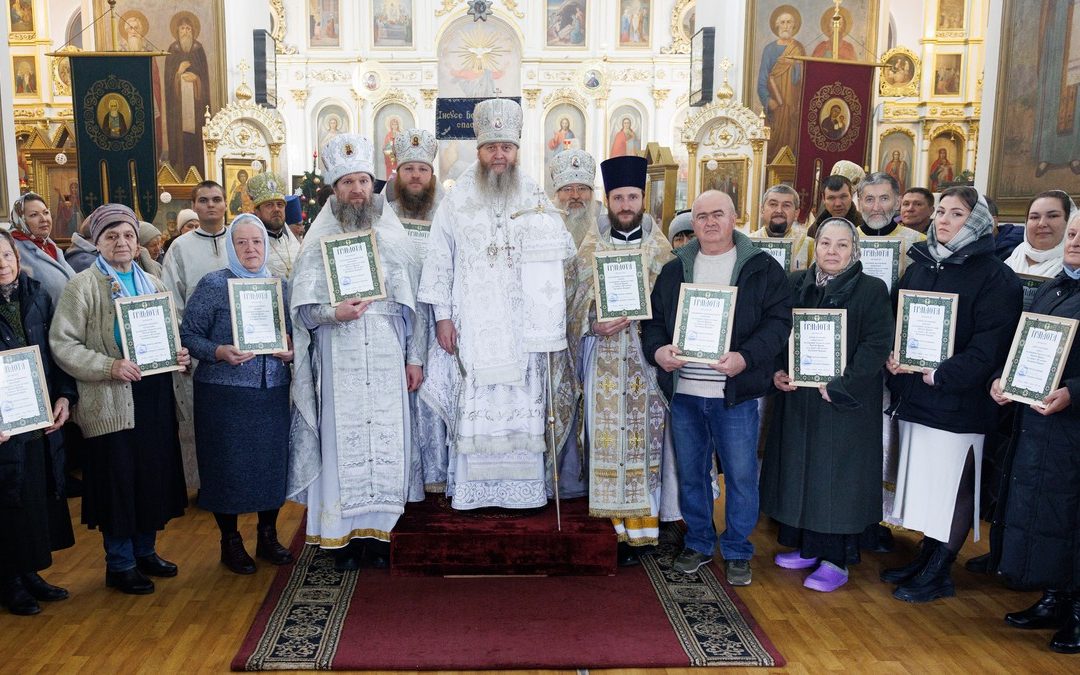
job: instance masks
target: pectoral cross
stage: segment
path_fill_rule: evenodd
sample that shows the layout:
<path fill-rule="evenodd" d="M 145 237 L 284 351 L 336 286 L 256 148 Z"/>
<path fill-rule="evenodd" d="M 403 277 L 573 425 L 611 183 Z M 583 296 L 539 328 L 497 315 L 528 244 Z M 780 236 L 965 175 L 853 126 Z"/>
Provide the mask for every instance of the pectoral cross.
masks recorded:
<path fill-rule="evenodd" d="M 513 262 L 512 257 L 512 252 L 517 249 L 507 241 L 503 246 L 499 246 L 495 240 L 487 247 L 486 251 L 489 258 L 489 266 L 494 267 L 494 263 L 498 256 L 500 249 L 506 252 L 507 266 L 512 266 Z M 501 224 L 498 228 L 501 229 Z"/>

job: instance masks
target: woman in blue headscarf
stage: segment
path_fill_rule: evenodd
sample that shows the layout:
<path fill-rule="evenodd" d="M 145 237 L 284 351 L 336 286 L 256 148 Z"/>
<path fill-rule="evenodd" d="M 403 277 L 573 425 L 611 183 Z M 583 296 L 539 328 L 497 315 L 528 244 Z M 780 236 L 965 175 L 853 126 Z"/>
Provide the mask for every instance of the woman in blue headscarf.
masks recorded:
<path fill-rule="evenodd" d="M 256 556 L 278 566 L 292 561 L 292 556 L 278 541 L 276 530 L 278 511 L 285 500 L 289 439 L 289 402 L 291 343 L 288 351 L 263 356 L 239 350 L 234 343 L 229 297 L 229 279 L 273 278 L 265 265 L 268 246 L 266 230 L 257 216 L 242 213 L 232 221 L 226 241 L 228 267 L 203 276 L 189 300 L 181 328 L 181 342 L 199 362 L 194 373 L 194 423 L 201 488 L 198 499 L 199 506 L 214 513 L 221 533 L 221 562 L 236 574 L 254 574 L 256 564 L 245 549 L 238 527 L 238 513 L 258 512 Z M 286 331 L 292 331 L 286 312 Z M 283 280 L 283 298 L 289 297 Z"/>

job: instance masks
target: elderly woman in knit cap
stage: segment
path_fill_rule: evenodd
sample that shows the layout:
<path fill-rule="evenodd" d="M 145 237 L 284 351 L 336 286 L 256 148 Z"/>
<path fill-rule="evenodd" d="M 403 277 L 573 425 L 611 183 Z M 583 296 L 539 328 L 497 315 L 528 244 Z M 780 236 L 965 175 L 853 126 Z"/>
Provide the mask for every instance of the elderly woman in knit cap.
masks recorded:
<path fill-rule="evenodd" d="M 137 263 L 147 272 L 155 276 L 160 276 L 163 255 L 162 244 L 162 235 L 159 229 L 149 222 L 140 221 L 138 240 L 140 248 Z"/>
<path fill-rule="evenodd" d="M 175 577 L 178 567 L 156 555 L 156 534 L 170 519 L 182 515 L 187 499 L 182 469 L 171 374 L 142 375 L 138 365 L 122 356 L 114 299 L 164 292 L 162 282 L 132 263 L 137 254 L 139 221 L 129 207 L 108 203 L 90 213 L 88 231 L 100 254 L 93 266 L 75 276 L 63 291 L 50 331 L 50 342 L 58 364 L 76 379 L 80 402 L 74 417 L 87 440 L 82 520 L 88 527 L 102 531 L 106 556 L 106 585 L 130 594 L 150 594 L 155 584 L 146 576 Z M 191 362 L 186 348 L 179 349 L 179 364 L 185 369 Z"/>
<path fill-rule="evenodd" d="M 893 516 L 907 528 L 925 533 L 918 554 L 909 564 L 881 572 L 882 581 L 898 584 L 893 597 L 910 602 L 923 602 L 955 595 L 950 568 L 973 526 L 977 541 L 982 454 L 986 435 L 996 424 L 996 407 L 986 384 L 1004 362 L 1022 309 L 1022 288 L 1014 272 L 995 256 L 992 216 L 983 197 L 972 187 L 953 187 L 943 192 L 926 240 L 909 248 L 910 265 L 897 284 L 899 289 L 957 294 L 952 356 L 920 373 L 902 372 L 893 354 L 887 362 L 892 405 L 888 412 L 899 418 L 900 454 Z"/>
<path fill-rule="evenodd" d="M 55 304 L 58 300 L 61 292 L 66 284 L 76 273 L 66 260 L 64 254 L 51 237 L 53 226 L 52 215 L 44 199 L 33 192 L 28 192 L 15 200 L 10 215 L 13 228 L 11 233 L 16 242 L 23 271 L 40 283 Z"/>
<path fill-rule="evenodd" d="M 693 239 L 694 235 L 690 210 L 685 210 L 676 214 L 669 225 L 667 235 L 673 250 L 677 250 Z"/>
<path fill-rule="evenodd" d="M 38 573 L 52 564 L 51 552 L 72 546 L 74 539 L 64 488 L 63 456 L 59 429 L 68 418 L 70 408 L 77 400 L 74 381 L 55 364 L 48 344 L 48 327 L 53 317 L 53 303 L 41 285 L 20 269 L 16 242 L 9 233 L 0 229 L 0 352 L 32 346 L 39 349 L 49 392 L 53 398 L 54 425 L 43 430 L 11 435 L 0 432 L 0 552 L 0 603 L 17 616 L 40 613 L 39 601 L 61 600 L 69 596 L 67 591 L 44 581 Z"/>
<path fill-rule="evenodd" d="M 858 229 L 844 218 L 831 218 L 819 226 L 815 243 L 815 260 L 809 269 L 794 272 L 790 277 L 794 309 L 846 309 L 846 359 L 840 375 L 817 387 L 794 387 L 784 349 L 780 360 L 787 365 L 774 372 L 773 382 L 780 395 L 775 398 L 774 421 L 768 430 L 761 475 L 761 509 L 780 523 L 778 542 L 795 550 L 776 554 L 775 563 L 785 569 L 812 569 L 802 585 L 815 591 L 832 592 L 848 581 L 847 565 L 859 561 L 858 537 L 867 525 L 881 521 L 882 403 L 881 372 L 892 345 L 892 315 L 887 287 L 882 281 L 864 273 L 859 258 Z"/>
<path fill-rule="evenodd" d="M 260 219 L 252 214 L 241 214 L 233 220 L 225 244 L 229 267 L 207 274 L 200 280 L 189 301 L 181 329 L 181 340 L 199 362 L 194 373 L 194 422 L 201 489 L 198 498 L 199 507 L 213 512 L 221 533 L 221 562 L 235 574 L 254 574 L 255 562 L 247 553 L 237 526 L 239 513 L 258 512 L 256 556 L 278 566 L 292 561 L 292 556 L 278 541 L 276 530 L 278 511 L 285 500 L 290 426 L 289 399 L 291 350 L 266 356 L 241 351 L 234 345 L 229 296 L 229 279 L 273 278 L 266 265 L 268 235 Z M 252 433 L 252 422 L 257 420 L 258 433 Z M 283 279 L 283 299 L 289 296 Z M 286 331 L 291 327 L 286 317 Z"/>

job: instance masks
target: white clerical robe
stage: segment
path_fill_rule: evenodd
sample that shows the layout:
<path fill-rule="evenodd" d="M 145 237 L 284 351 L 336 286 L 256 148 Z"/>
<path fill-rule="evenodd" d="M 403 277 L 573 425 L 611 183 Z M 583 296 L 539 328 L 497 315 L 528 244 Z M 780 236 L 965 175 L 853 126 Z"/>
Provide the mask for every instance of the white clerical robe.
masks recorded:
<path fill-rule="evenodd" d="M 269 249 L 266 253 L 266 266 L 272 275 L 286 280 L 290 279 L 300 250 L 300 242 L 288 226 L 284 226 L 281 236 L 275 237 L 268 232 Z"/>
<path fill-rule="evenodd" d="M 165 286 L 172 294 L 177 312 L 177 322 L 181 321 L 188 301 L 201 279 L 208 273 L 228 267 L 225 239 L 229 231 L 227 227 L 215 234 L 211 234 L 200 228 L 185 233 L 171 243 L 162 264 L 162 280 Z M 189 490 L 196 490 L 200 488 L 193 422 L 193 384 L 190 375 L 199 363 L 193 358 L 187 373 L 173 377 L 179 433 L 186 484 Z"/>
<path fill-rule="evenodd" d="M 546 352 L 565 348 L 564 288 L 561 283 L 562 261 L 573 255 L 572 238 L 558 217 L 533 215 L 511 218 L 511 214 L 534 209 L 541 198 L 549 209 L 553 208 L 532 180 L 524 176 L 502 196 L 486 197 L 477 188 L 477 164 L 472 165 L 442 202 L 434 219 L 418 299 L 433 306 L 436 320 L 451 319 L 458 333 L 458 356 L 432 349 L 421 397 L 445 418 L 451 439 L 447 487 L 454 508 L 469 509 L 484 507 L 529 508 L 545 505 L 548 495 L 545 466 Z"/>
<path fill-rule="evenodd" d="M 420 269 L 399 218 L 376 196 L 374 202 L 382 213 L 374 227 L 388 298 L 373 302 L 358 320 L 339 323 L 330 304 L 320 238 L 345 232 L 329 201 L 305 238 L 289 289 L 296 358 L 292 388 L 293 409 L 287 496 L 308 505 L 307 542 L 327 548 L 341 548 L 354 538 L 373 538 L 386 541 L 410 497 L 409 474 L 413 459 L 405 364 L 422 365 L 427 326 L 423 316 L 416 313 L 415 289 Z"/>

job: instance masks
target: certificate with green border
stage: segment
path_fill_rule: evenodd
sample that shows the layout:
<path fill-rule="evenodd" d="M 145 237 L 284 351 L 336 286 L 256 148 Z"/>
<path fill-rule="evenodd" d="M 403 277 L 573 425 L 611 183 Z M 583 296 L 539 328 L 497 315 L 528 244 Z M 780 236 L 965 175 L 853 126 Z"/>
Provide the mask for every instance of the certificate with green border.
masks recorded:
<path fill-rule="evenodd" d="M 794 253 L 795 239 L 791 238 L 751 237 L 750 240 L 754 246 L 764 251 L 775 259 L 781 266 L 785 272 L 793 271 L 794 265 Z"/>
<path fill-rule="evenodd" d="M 845 309 L 792 309 L 793 321 L 792 334 L 789 343 L 789 364 L 791 384 L 803 387 L 817 387 L 841 376 L 847 360 L 846 337 L 847 314 Z"/>
<path fill-rule="evenodd" d="M 1003 395 L 1015 401 L 1042 406 L 1042 401 L 1052 392 L 1058 388 L 1079 322 L 1075 319 L 1023 312 L 1010 348 L 1001 380 Z"/>
<path fill-rule="evenodd" d="M 147 375 L 180 370 L 179 351 L 181 346 L 175 308 L 170 292 L 119 298 L 114 300 L 124 358 L 133 361 L 139 368 L 142 375 Z"/>
<path fill-rule="evenodd" d="M 233 344 L 239 351 L 257 354 L 271 354 L 287 351 L 288 347 L 281 278 L 273 277 L 249 279 L 234 278 L 228 279 L 228 290 Z"/>
<path fill-rule="evenodd" d="M 904 239 L 888 237 L 861 237 L 859 243 L 860 259 L 864 273 L 880 279 L 885 282 L 890 291 L 896 284 L 903 272 L 905 258 Z"/>
<path fill-rule="evenodd" d="M 898 308 L 894 347 L 894 353 L 903 371 L 916 372 L 936 368 L 940 363 L 953 355 L 955 335 L 955 317 L 959 298 L 958 294 L 901 289 L 898 293 Z"/>
<path fill-rule="evenodd" d="M 1023 274 L 1017 274 L 1022 286 L 1023 292 L 1023 309 L 1026 311 L 1031 307 L 1036 293 L 1041 285 L 1052 278 L 1042 276 Z"/>
<path fill-rule="evenodd" d="M 38 346 L 32 346 L 0 352 L 0 431 L 10 436 L 49 427 L 54 423 L 52 406 Z"/>
<path fill-rule="evenodd" d="M 401 218 L 400 220 L 409 238 L 413 243 L 418 253 L 421 260 L 426 257 L 427 250 L 432 221 L 406 218 Z"/>
<path fill-rule="evenodd" d="M 372 230 L 361 233 L 348 233 L 323 237 L 320 241 L 331 305 L 335 306 L 346 300 L 353 299 L 371 300 L 382 299 L 386 296 L 383 274 L 375 236 Z"/>
<path fill-rule="evenodd" d="M 623 318 L 634 320 L 652 319 L 651 302 L 651 294 L 644 260 L 644 252 L 640 249 L 596 252 L 593 269 L 596 315 L 598 321 L 608 321 Z"/>
<path fill-rule="evenodd" d="M 737 295 L 737 287 L 708 284 L 691 284 L 683 283 L 680 288 L 675 327 L 674 344 L 682 353 L 677 357 L 687 361 L 706 363 L 715 363 L 729 350 Z"/>

